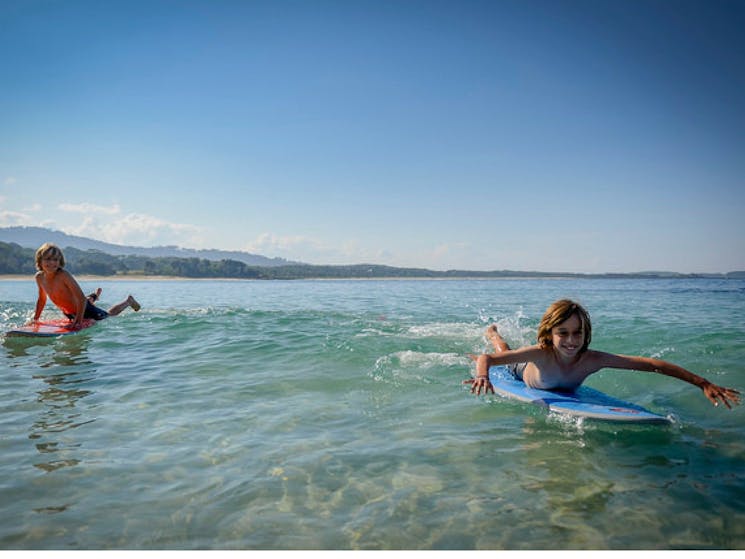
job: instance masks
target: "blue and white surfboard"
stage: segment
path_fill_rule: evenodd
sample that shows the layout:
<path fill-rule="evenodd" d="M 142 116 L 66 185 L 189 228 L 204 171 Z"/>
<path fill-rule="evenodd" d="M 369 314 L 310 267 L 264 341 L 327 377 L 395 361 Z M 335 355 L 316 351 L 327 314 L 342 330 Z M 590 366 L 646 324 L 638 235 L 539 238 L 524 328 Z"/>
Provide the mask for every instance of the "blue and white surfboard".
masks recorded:
<path fill-rule="evenodd" d="M 492 366 L 489 371 L 489 378 L 496 393 L 505 397 L 543 406 L 553 412 L 579 417 L 589 418 L 609 421 L 643 423 L 670 423 L 670 419 L 661 415 L 654 413 L 640 406 L 614 398 L 594 389 L 581 385 L 577 390 L 569 392 L 563 391 L 552 391 L 530 388 L 523 382 L 515 378 L 505 366 Z"/>

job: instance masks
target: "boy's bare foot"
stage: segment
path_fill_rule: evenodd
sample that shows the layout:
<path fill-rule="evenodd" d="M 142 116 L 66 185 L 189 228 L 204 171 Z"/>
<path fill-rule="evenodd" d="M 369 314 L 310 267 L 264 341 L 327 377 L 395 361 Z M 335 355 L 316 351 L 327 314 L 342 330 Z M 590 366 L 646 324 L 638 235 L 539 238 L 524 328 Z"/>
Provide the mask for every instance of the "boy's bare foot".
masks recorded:
<path fill-rule="evenodd" d="M 496 324 L 493 324 L 486 328 L 485 336 L 492 344 L 494 346 L 495 350 L 499 352 L 509 350 L 510 348 L 506 341 L 502 338 L 498 331 Z"/>
<path fill-rule="evenodd" d="M 487 327 L 485 333 L 485 337 L 490 341 L 494 342 L 495 338 L 501 341 L 501 336 L 498 331 L 496 324 L 492 324 Z"/>
<path fill-rule="evenodd" d="M 139 311 L 141 309 L 141 305 L 134 299 L 132 295 L 129 295 L 127 299 L 128 303 L 135 312 Z"/>

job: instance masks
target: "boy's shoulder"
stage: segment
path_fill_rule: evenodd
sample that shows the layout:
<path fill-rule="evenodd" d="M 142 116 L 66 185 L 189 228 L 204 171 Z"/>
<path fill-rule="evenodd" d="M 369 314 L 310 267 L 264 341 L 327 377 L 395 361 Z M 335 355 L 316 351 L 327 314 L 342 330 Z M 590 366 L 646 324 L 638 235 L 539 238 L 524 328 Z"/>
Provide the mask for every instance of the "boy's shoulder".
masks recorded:
<path fill-rule="evenodd" d="M 55 277 L 56 278 L 62 279 L 66 281 L 69 281 L 74 279 L 72 275 L 64 268 L 58 268 L 56 272 Z"/>
<path fill-rule="evenodd" d="M 616 355 L 608 352 L 589 349 L 587 349 L 583 357 L 584 361 L 589 363 L 595 367 L 602 368 L 609 365 L 606 364 L 613 359 Z"/>
<path fill-rule="evenodd" d="M 536 345 L 523 346 L 515 350 L 510 350 L 511 352 L 516 353 L 527 360 L 534 360 L 546 358 L 552 355 L 551 349 L 542 348 L 538 344 L 534 344 Z"/>
<path fill-rule="evenodd" d="M 63 268 L 58 268 L 52 277 L 47 279 L 52 281 L 56 281 L 58 279 L 66 279 L 74 277 Z M 34 277 L 38 280 L 45 278 L 44 272 L 40 270 L 41 271 L 37 271 Z"/>

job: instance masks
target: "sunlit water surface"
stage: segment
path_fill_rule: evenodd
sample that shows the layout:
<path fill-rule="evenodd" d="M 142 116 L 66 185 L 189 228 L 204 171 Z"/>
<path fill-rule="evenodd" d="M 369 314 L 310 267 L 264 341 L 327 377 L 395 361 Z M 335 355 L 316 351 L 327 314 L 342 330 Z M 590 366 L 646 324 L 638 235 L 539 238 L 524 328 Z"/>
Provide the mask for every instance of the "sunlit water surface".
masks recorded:
<path fill-rule="evenodd" d="M 140 313 L 128 311 L 75 336 L 41 341 L 2 338 L 0 400 L 0 549 L 592 549 L 745 548 L 745 406 L 731 411 L 711 406 L 696 387 L 656 374 L 607 370 L 592 376 L 588 385 L 673 418 L 671 426 L 632 426 L 561 418 L 535 406 L 471 394 L 460 383 L 473 369 L 467 353 L 485 351 L 484 328 L 495 321 L 512 346 L 533 343 L 540 315 L 554 299 L 570 296 L 585 304 L 593 317 L 593 348 L 656 357 L 676 362 L 718 383 L 745 389 L 745 282 L 729 280 L 295 281 L 102 281 L 104 307 L 133 293 L 144 306 Z M 0 322 L 4 331 L 32 317 L 37 288 L 29 281 L 0 281 Z"/>

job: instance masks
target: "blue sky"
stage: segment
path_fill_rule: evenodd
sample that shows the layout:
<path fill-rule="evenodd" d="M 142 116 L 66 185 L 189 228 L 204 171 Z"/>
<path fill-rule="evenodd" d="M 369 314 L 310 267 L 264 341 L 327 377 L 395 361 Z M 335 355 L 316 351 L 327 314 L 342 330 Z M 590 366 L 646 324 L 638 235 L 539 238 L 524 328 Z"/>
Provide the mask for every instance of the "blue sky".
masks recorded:
<path fill-rule="evenodd" d="M 372 263 L 445 269 L 625 272 L 652 270 L 719 273 L 745 268 L 745 2 L 714 0 L 330 1 L 0 0 L 0 226 L 39 225 L 115 243 L 240 250 L 314 263 Z"/>

